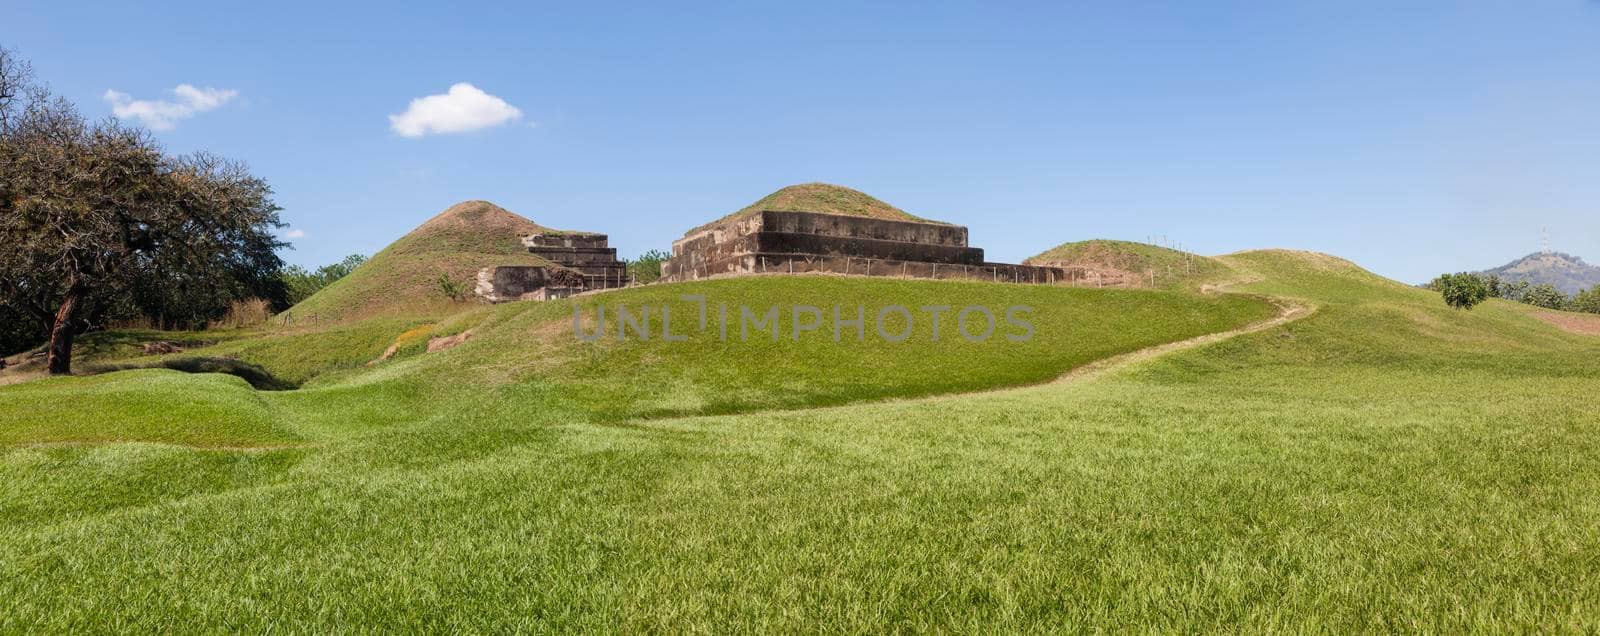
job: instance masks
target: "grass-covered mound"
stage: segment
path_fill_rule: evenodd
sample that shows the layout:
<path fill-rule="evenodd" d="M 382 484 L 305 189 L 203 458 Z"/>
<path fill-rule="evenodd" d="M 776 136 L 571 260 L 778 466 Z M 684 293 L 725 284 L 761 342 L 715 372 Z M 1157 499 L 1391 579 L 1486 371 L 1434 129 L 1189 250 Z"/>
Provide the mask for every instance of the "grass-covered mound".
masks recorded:
<path fill-rule="evenodd" d="M 31 444 L 93 443 L 124 441 L 164 442 L 185 445 L 242 447 L 281 444 L 299 439 L 280 426 L 278 419 L 266 400 L 243 379 L 223 374 L 192 375 L 173 370 L 145 369 L 88 377 L 55 378 L 14 385 L 0 392 L 0 445 Z"/>
<path fill-rule="evenodd" d="M 809 386 L 911 380 L 904 387 L 933 387 L 932 377 L 1007 377 L 1006 359 L 1023 369 L 1103 354 L 1153 335 L 1131 322 L 1155 321 L 1168 340 L 1228 315 L 1243 323 L 1262 309 L 1164 291 L 1060 290 L 995 284 L 760 277 L 629 290 L 635 294 L 705 293 L 709 300 L 812 300 L 789 283 L 836 283 L 824 293 L 892 301 L 935 296 L 994 303 L 1038 293 L 1037 349 L 960 349 L 961 365 L 926 347 L 827 350 L 768 343 L 749 349 L 689 343 L 565 343 L 572 304 L 650 300 L 615 292 L 562 303 L 510 304 L 442 318 L 431 330 L 480 333 L 458 348 L 320 376 L 315 388 L 257 394 L 309 448 L 272 453 L 115 446 L 0 449 L 0 599 L 0 632 L 85 631 L 97 627 L 189 631 L 332 631 L 353 624 L 384 631 L 1160 631 L 1588 632 L 1600 627 L 1600 583 L 1590 574 L 1600 542 L 1600 442 L 1590 397 L 1600 370 L 1600 339 L 1562 333 L 1496 300 L 1467 313 L 1334 258 L 1295 252 L 1255 252 L 1221 257 L 1227 266 L 1262 279 L 1247 288 L 1316 305 L 1310 318 L 1072 381 L 985 393 L 778 411 L 748 410 L 813 404 Z M 619 416 L 728 411 L 725 416 L 617 420 Z M 609 388 L 593 364 L 634 388 Z M 797 368 L 798 355 L 823 357 L 816 369 Z M 1044 339 L 1061 324 L 1082 337 Z M 719 402 L 717 391 L 751 391 Z"/>
<path fill-rule="evenodd" d="M 1155 245 L 1128 241 L 1096 239 L 1062 244 L 1025 260 L 1025 264 L 1046 266 L 1069 266 L 1084 267 L 1114 273 L 1126 273 L 1147 282 L 1153 279 L 1153 287 L 1165 289 L 1195 289 L 1206 283 L 1219 282 L 1228 279 L 1232 273 L 1229 267 L 1215 259 Z"/>
<path fill-rule="evenodd" d="M 170 355 L 145 356 L 116 334 L 98 334 L 92 351 L 110 353 L 85 358 L 84 368 L 178 367 L 187 360 L 237 359 L 242 367 L 259 368 L 274 379 L 312 389 L 385 385 L 411 386 L 398 401 L 426 413 L 465 396 L 497 392 L 552 402 L 593 421 L 815 406 L 1019 385 L 1048 380 L 1078 365 L 1139 348 L 1228 329 L 1272 316 L 1275 308 L 1260 299 L 952 281 L 925 281 L 823 276 L 761 276 L 627 289 L 557 301 L 471 308 L 446 317 L 382 317 L 312 329 L 271 329 Z M 878 331 L 878 313 L 893 305 L 907 308 L 913 320 L 902 342 L 887 341 Z M 984 307 L 994 318 L 992 333 L 977 343 L 962 337 L 959 312 L 968 307 Z M 645 340 L 632 330 L 618 338 L 618 309 L 650 313 Z M 436 353 L 424 353 L 429 340 L 470 332 L 463 345 Z M 595 317 L 606 311 L 604 337 L 598 342 L 581 341 L 572 325 L 576 310 L 584 334 L 595 333 Z M 883 328 L 898 339 L 906 325 L 903 313 L 886 313 Z M 1006 321 L 1009 307 L 1026 307 L 1014 316 L 1032 327 L 1028 341 L 1012 341 L 1025 330 Z M 774 323 L 764 328 L 746 322 L 739 308 L 749 307 L 754 320 L 773 310 Z M 969 335 L 983 334 L 989 321 L 979 312 L 969 314 Z M 861 328 L 842 325 L 835 341 L 833 311 L 837 306 L 842 320 L 864 317 Z M 699 304 L 682 296 L 705 296 L 708 326 L 699 329 Z M 663 308 L 671 313 L 671 333 L 684 341 L 663 340 Z M 945 306 L 935 340 L 930 306 Z M 727 305 L 726 337 L 719 308 Z M 795 331 L 796 317 L 813 330 Z M 815 307 L 816 314 L 797 313 L 796 308 Z M 379 360 L 392 347 L 392 358 Z"/>
<path fill-rule="evenodd" d="M 547 260 L 529 253 L 520 241 L 525 235 L 556 232 L 486 201 L 468 201 L 451 206 L 372 257 L 355 270 L 276 318 L 281 323 L 326 323 L 383 315 L 435 315 L 459 309 L 437 286 L 441 274 L 471 290 L 480 268 L 503 265 L 557 266 Z"/>
<path fill-rule="evenodd" d="M 481 318 L 466 316 L 440 333 L 472 330 L 475 336 L 459 348 L 418 359 L 402 372 L 480 385 L 513 384 L 524 390 L 548 391 L 588 418 L 605 421 L 676 414 L 727 413 L 769 408 L 797 408 L 1043 382 L 1079 365 L 1122 352 L 1227 329 L 1270 317 L 1276 310 L 1266 302 L 1246 297 L 1215 297 L 968 282 L 897 280 L 824 276 L 761 276 L 637 288 L 549 303 L 504 305 Z M 985 307 L 995 317 L 993 335 L 976 343 L 961 336 L 958 312 L 967 307 Z M 903 341 L 891 342 L 878 332 L 877 315 L 893 305 L 908 308 L 912 319 Z M 626 340 L 618 340 L 617 309 L 651 312 L 648 341 L 629 329 Z M 593 333 L 598 311 L 606 311 L 604 339 L 592 343 L 579 341 L 572 324 L 576 307 L 585 333 Z M 1029 308 L 1015 316 L 1031 324 L 1031 339 L 1012 342 L 1024 331 L 1005 322 L 1006 309 L 1015 306 Z M 762 331 L 744 320 L 740 308 L 749 307 L 754 318 L 774 309 L 775 326 Z M 907 325 L 902 313 L 888 313 L 883 324 L 887 334 L 898 339 Z M 863 315 L 866 324 L 859 329 L 843 324 L 835 341 L 833 310 L 837 307 L 844 322 Z M 968 334 L 979 335 L 988 321 L 977 311 L 969 314 Z M 685 341 L 663 341 L 662 308 L 670 312 L 672 333 Z M 936 337 L 931 314 L 919 308 L 946 305 Z M 699 329 L 700 304 L 683 295 L 706 297 L 707 328 Z M 728 307 L 725 339 L 719 308 Z"/>
<path fill-rule="evenodd" d="M 686 234 L 691 234 L 724 222 L 752 215 L 764 211 L 798 211 L 893 220 L 939 223 L 944 222 L 918 217 L 862 192 L 846 187 L 824 183 L 807 183 L 784 187 L 733 213 L 691 230 Z"/>

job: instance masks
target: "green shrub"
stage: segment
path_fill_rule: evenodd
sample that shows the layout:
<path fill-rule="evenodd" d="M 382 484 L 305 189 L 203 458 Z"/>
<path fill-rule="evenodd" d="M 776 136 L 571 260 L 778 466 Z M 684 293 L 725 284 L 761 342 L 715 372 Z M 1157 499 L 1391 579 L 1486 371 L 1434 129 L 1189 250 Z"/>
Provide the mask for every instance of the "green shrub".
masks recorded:
<path fill-rule="evenodd" d="M 444 296 L 453 301 L 459 302 L 465 300 L 469 293 L 469 288 L 466 282 L 456 280 L 450 277 L 449 273 L 440 272 L 435 282 L 435 287 Z"/>
<path fill-rule="evenodd" d="M 658 281 L 662 274 L 662 264 L 671 257 L 670 253 L 660 250 L 653 249 L 645 252 L 635 259 L 627 262 L 627 270 L 632 279 L 640 283 L 648 283 Z"/>
<path fill-rule="evenodd" d="M 1447 274 L 1441 275 L 1429 284 L 1429 288 L 1439 292 L 1447 304 L 1453 308 L 1470 310 L 1491 296 L 1490 281 L 1480 274 L 1465 273 Z"/>
<path fill-rule="evenodd" d="M 1539 307 L 1555 310 L 1561 310 L 1566 308 L 1570 301 L 1566 295 L 1552 285 L 1546 284 L 1541 284 L 1532 287 L 1523 295 L 1522 302 Z"/>
<path fill-rule="evenodd" d="M 1600 314 L 1600 284 L 1574 296 L 1569 304 L 1569 308 L 1574 311 L 1590 313 Z"/>

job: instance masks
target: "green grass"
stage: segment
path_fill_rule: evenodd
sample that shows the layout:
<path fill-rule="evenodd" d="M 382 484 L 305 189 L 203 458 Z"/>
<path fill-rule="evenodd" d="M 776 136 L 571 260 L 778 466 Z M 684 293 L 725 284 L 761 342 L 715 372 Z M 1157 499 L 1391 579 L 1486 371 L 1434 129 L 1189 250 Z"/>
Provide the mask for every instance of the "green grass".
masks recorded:
<path fill-rule="evenodd" d="M 166 369 L 149 369 L 86 377 L 72 377 L 33 382 L 0 390 L 0 412 L 6 415 L 0 429 L 0 444 L 52 444 L 132 441 L 165 442 L 196 446 L 248 446 L 278 444 L 298 439 L 278 426 L 269 402 L 240 378 L 214 373 L 193 375 Z"/>
<path fill-rule="evenodd" d="M 918 217 L 862 192 L 846 187 L 823 183 L 806 183 L 784 187 L 737 211 L 686 232 L 686 236 L 725 222 L 765 211 L 799 211 L 894 220 L 945 224 L 944 222 Z"/>
<path fill-rule="evenodd" d="M 1149 276 L 1153 281 L 1152 287 L 1173 290 L 1195 290 L 1205 284 L 1227 282 L 1237 275 L 1234 269 L 1215 259 L 1159 246 L 1135 242 L 1098 239 L 1065 243 L 1027 259 L 1025 263 L 1039 265 L 1072 265 L 1117 270 L 1140 276 Z"/>
<path fill-rule="evenodd" d="M 773 277 L 665 286 L 588 297 L 581 302 L 646 301 L 691 292 L 792 303 L 817 297 L 1002 302 L 1021 297 L 1041 307 L 1034 349 L 832 348 L 819 342 L 725 348 L 702 342 L 580 345 L 562 340 L 571 304 L 507 305 L 448 318 L 433 331 L 479 333 L 459 348 L 314 376 L 308 390 L 257 393 L 280 427 L 303 441 L 279 451 L 203 450 L 145 444 L 12 448 L 1 453 L 0 631 L 340 629 L 490 631 L 1592 631 L 1600 626 L 1600 444 L 1590 396 L 1600 369 L 1600 339 L 1560 333 L 1505 302 L 1454 312 L 1432 295 L 1372 276 L 1335 259 L 1302 253 L 1256 252 L 1221 258 L 1232 274 L 1261 276 L 1247 291 L 1297 298 L 1317 311 L 1297 322 L 1072 381 L 971 395 L 877 400 L 1036 380 L 1040 374 L 1156 341 L 1240 325 L 1264 314 L 1259 302 L 1159 292 L 1072 290 L 982 284 Z M 129 377 L 124 373 L 0 388 L 0 422 L 67 382 Z M 626 386 L 608 387 L 591 372 L 616 371 Z"/>
<path fill-rule="evenodd" d="M 317 328 L 293 328 L 271 327 L 253 330 L 233 330 L 213 339 L 210 331 L 197 334 L 149 331 L 112 331 L 87 334 L 88 345 L 76 353 L 79 372 L 94 373 L 140 366 L 161 367 L 192 359 L 234 359 L 258 366 L 276 378 L 293 385 L 315 384 L 314 380 L 335 377 L 365 368 L 399 338 L 412 330 L 435 324 L 436 318 L 381 316 L 360 321 L 323 325 Z M 141 344 L 154 341 L 171 341 L 186 345 L 180 353 L 160 355 L 144 355 Z M 416 342 L 408 341 L 407 353 L 417 352 Z M 460 312 L 461 316 L 479 315 L 481 310 Z"/>
<path fill-rule="evenodd" d="M 407 372 L 482 386 L 510 385 L 510 390 L 554 391 L 569 409 L 595 421 L 830 405 L 872 399 L 905 397 L 1042 382 L 1086 362 L 1155 344 L 1218 331 L 1273 315 L 1273 307 L 1257 299 L 1238 297 L 1201 298 L 1187 295 L 963 282 L 877 280 L 820 276 L 770 276 L 653 286 L 556 303 L 510 305 L 473 327 L 478 336 L 457 350 L 416 360 Z M 999 323 L 990 339 L 972 343 L 960 336 L 955 311 L 968 306 L 987 307 Z M 615 318 L 618 306 L 654 311 L 651 340 L 617 340 Z M 891 304 L 913 311 L 911 336 L 901 343 L 886 342 L 877 331 L 876 314 Z M 575 305 L 588 326 L 601 306 L 608 311 L 606 337 L 598 343 L 578 342 L 571 324 Z M 777 337 L 751 329 L 741 341 L 740 305 L 759 315 L 777 306 Z M 1022 331 L 1004 324 L 1004 310 L 1013 305 L 1032 307 L 1025 316 L 1035 328 L 1031 341 L 1013 342 L 1004 337 Z M 794 306 L 818 307 L 823 315 L 820 328 L 794 336 Z M 840 307 L 841 319 L 852 319 L 862 307 L 868 323 L 862 340 L 847 326 L 834 341 L 832 308 Z M 661 341 L 660 309 L 671 311 L 673 332 L 688 339 L 682 343 Z M 680 299 L 688 293 L 706 296 L 708 319 L 706 331 L 698 330 L 699 303 Z M 920 307 L 948 305 L 935 341 L 931 321 Z M 888 315 L 884 329 L 892 335 L 904 328 L 901 315 Z M 727 338 L 721 336 L 720 304 L 728 304 Z"/>
<path fill-rule="evenodd" d="M 906 281 L 818 276 L 768 276 L 643 287 L 547 303 L 515 303 L 463 312 L 446 319 L 378 318 L 314 330 L 273 329 L 172 355 L 142 357 L 133 341 L 84 361 L 85 367 L 176 366 L 186 360 L 238 360 L 286 382 L 346 400 L 367 401 L 373 393 L 404 386 L 396 400 L 413 420 L 458 403 L 487 399 L 518 400 L 597 422 L 617 422 L 635 418 L 808 407 L 1038 383 L 1093 360 L 1157 344 L 1223 330 L 1270 317 L 1275 311 L 1267 302 L 1243 296 L 1209 297 L 1141 291 L 1082 289 L 949 281 Z M 973 343 L 961 336 L 956 311 L 969 306 L 985 307 L 997 317 L 993 336 Z M 902 342 L 887 342 L 877 331 L 877 311 L 894 304 L 913 311 L 912 334 Z M 618 308 L 653 311 L 649 339 L 619 338 L 615 318 Z M 759 314 L 778 307 L 776 326 L 741 337 L 740 306 Z M 576 309 L 588 334 L 601 307 L 608 313 L 604 338 L 597 342 L 580 342 L 571 326 Z M 1032 308 L 1021 316 L 1033 325 L 1033 338 L 1015 343 L 1004 336 L 1023 333 L 1005 322 L 1005 309 L 1014 305 Z M 794 333 L 794 306 L 815 306 L 824 314 L 817 330 Z M 425 339 L 470 331 L 473 336 L 458 348 L 424 355 Z M 867 323 L 857 332 L 845 326 L 834 340 L 832 308 L 850 320 L 861 307 Z M 351 406 L 290 408 L 294 416 L 317 420 Z M 686 340 L 672 343 L 661 339 L 661 308 L 670 309 L 674 333 Z M 948 305 L 935 341 L 931 320 L 921 307 Z M 706 330 L 698 329 L 699 304 L 684 295 L 704 295 L 709 315 Z M 901 316 L 888 316 L 883 327 L 892 335 L 904 329 Z M 721 335 L 719 307 L 730 306 L 726 340 Z M 394 359 L 373 364 L 390 344 L 401 344 Z M 132 339 L 107 333 L 98 340 L 124 342 Z M 266 399 L 298 401 L 301 397 L 270 396 Z M 51 386 L 49 380 L 17 390 Z"/>

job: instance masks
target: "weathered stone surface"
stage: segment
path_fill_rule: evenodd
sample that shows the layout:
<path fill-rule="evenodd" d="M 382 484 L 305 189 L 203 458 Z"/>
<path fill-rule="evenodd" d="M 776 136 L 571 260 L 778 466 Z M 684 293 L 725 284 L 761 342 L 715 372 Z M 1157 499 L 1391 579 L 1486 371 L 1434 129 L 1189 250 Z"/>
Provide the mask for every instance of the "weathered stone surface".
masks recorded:
<path fill-rule="evenodd" d="M 536 234 L 523 237 L 522 244 L 532 250 L 546 248 L 566 249 L 571 248 L 600 249 L 608 249 L 608 236 L 604 234 L 580 232 L 553 232 L 555 233 Z"/>
<path fill-rule="evenodd" d="M 532 253 L 580 273 L 584 278 L 582 286 L 587 289 L 605 289 L 625 286 L 628 282 L 625 264 L 616 258 L 616 249 L 608 246 L 608 235 L 593 233 L 555 233 L 525 236 L 523 243 Z"/>
<path fill-rule="evenodd" d="M 991 280 L 999 282 L 1054 283 L 1069 277 L 1063 269 L 985 262 L 982 249 L 967 245 L 967 228 L 947 224 L 790 211 L 763 211 L 756 214 L 734 218 L 696 230 L 673 244 L 673 258 L 663 265 L 663 280 L 689 280 L 714 276 L 743 274 L 825 272 L 852 275 L 899 276 L 922 278 Z"/>
<path fill-rule="evenodd" d="M 540 266 L 502 266 L 480 269 L 476 290 L 478 295 L 492 302 L 504 302 L 518 300 L 542 300 L 565 297 L 588 289 L 585 278 L 582 274 L 566 269 L 551 268 Z"/>
<path fill-rule="evenodd" d="M 827 273 L 847 275 L 881 276 L 947 280 L 968 280 L 1039 284 L 1073 282 L 1072 273 L 1059 268 L 997 263 L 961 264 L 870 258 L 856 256 L 779 253 L 759 253 L 735 256 L 711 262 L 693 275 L 686 275 L 674 280 L 688 280 L 729 275 Z"/>
<path fill-rule="evenodd" d="M 605 234 L 569 232 L 557 232 L 525 236 L 521 242 L 532 253 L 555 263 L 559 267 L 529 266 L 504 266 L 483 268 L 479 271 L 475 291 L 481 297 L 493 303 L 517 300 L 542 300 L 564 297 L 587 290 L 623 287 L 628 283 L 626 264 L 616 258 L 616 249 L 608 246 L 608 238 Z"/>

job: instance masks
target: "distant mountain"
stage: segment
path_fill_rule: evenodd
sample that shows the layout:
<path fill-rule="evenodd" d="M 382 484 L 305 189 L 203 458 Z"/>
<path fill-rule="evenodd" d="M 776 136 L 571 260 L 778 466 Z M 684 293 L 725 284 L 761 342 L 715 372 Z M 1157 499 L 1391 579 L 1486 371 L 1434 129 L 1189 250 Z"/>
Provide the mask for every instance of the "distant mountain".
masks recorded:
<path fill-rule="evenodd" d="M 1542 252 L 1528 255 L 1508 264 L 1482 272 L 1512 282 L 1527 281 L 1531 284 L 1550 284 L 1570 295 L 1600 284 L 1600 267 L 1587 264 L 1579 257 L 1557 252 Z"/>

